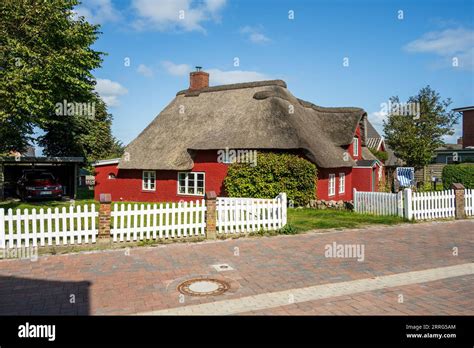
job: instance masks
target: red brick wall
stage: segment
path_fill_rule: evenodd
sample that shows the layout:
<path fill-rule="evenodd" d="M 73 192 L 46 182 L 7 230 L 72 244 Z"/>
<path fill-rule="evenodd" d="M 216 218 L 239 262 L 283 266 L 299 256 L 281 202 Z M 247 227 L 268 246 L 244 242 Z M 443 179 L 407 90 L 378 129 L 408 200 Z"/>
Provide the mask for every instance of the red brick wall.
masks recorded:
<path fill-rule="evenodd" d="M 188 201 L 193 201 L 204 198 L 201 196 L 177 195 L 177 171 L 156 171 L 156 191 L 142 191 L 142 170 L 118 170 L 117 165 L 109 165 L 107 166 L 100 166 L 95 168 L 96 172 L 95 178 L 96 182 L 94 199 L 98 200 L 101 193 L 111 193 L 113 201 L 121 201 L 169 202 L 183 200 Z M 205 172 L 205 191 L 214 190 L 218 196 L 224 195 L 223 181 L 227 173 L 227 165 L 222 163 L 217 163 L 217 151 L 202 151 L 198 152 L 194 160 L 196 164 L 191 172 Z M 108 174 L 113 174 L 117 177 L 114 179 L 108 179 Z"/>
<path fill-rule="evenodd" d="M 464 139 L 462 140 L 463 148 L 470 146 L 474 146 L 474 110 L 463 111 L 463 133 L 462 137 Z"/>

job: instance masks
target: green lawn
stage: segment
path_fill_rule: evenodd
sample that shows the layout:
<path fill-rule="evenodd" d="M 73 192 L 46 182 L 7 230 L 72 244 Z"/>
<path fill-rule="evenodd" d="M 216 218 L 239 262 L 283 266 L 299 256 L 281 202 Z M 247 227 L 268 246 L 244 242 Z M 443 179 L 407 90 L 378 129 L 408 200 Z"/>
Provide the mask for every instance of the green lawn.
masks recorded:
<path fill-rule="evenodd" d="M 391 225 L 405 222 L 404 219 L 394 216 L 378 216 L 366 214 L 360 214 L 348 211 L 307 209 L 296 209 L 288 208 L 287 218 L 288 224 L 292 225 L 299 232 L 315 229 L 344 228 L 353 228 L 360 227 L 371 224 L 380 224 Z"/>

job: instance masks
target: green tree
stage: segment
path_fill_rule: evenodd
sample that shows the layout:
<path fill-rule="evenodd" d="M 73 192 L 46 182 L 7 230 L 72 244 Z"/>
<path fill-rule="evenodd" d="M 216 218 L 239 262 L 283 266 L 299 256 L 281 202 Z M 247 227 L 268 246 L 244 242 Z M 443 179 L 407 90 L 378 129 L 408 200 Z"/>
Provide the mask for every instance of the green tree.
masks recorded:
<path fill-rule="evenodd" d="M 400 158 L 406 162 L 408 166 L 412 166 L 416 168 L 420 168 L 430 163 L 434 154 L 435 149 L 444 144 L 443 137 L 454 134 L 453 127 L 456 124 L 458 117 L 454 112 L 449 110 L 450 99 L 441 100 L 439 93 L 427 86 L 419 90 L 418 94 L 409 98 L 407 104 L 401 104 L 398 96 L 390 98 L 393 110 L 388 110 L 388 116 L 384 124 L 385 139 L 387 143 L 393 150 L 396 156 Z M 416 115 L 412 112 L 417 109 Z"/>
<path fill-rule="evenodd" d="M 101 99 L 97 99 L 94 103 L 95 107 L 95 114 L 93 118 L 81 116 L 66 116 L 56 115 L 52 117 L 47 125 L 45 134 L 39 137 L 38 143 L 45 148 L 43 151 L 47 156 L 81 156 L 86 158 L 88 163 L 101 159 L 119 157 L 123 154 L 123 145 L 112 136 L 111 131 L 112 115 L 107 112 L 106 106 Z"/>
<path fill-rule="evenodd" d="M 111 135 L 110 125 L 112 119 L 100 97 L 94 91 L 95 79 L 91 71 L 100 67 L 103 53 L 92 49 L 91 45 L 97 40 L 99 33 L 99 26 L 90 24 L 82 17 L 76 18 L 72 10 L 80 2 L 76 0 L 50 0 L 46 1 L 30 0 L 0 1 L 0 153 L 12 150 L 23 151 L 33 139 L 34 130 L 41 129 L 45 133 L 37 139 L 47 155 L 58 156 L 84 156 L 89 159 L 116 150 L 115 146 L 117 142 Z M 66 103 L 95 105 L 95 119 L 76 113 L 70 114 L 58 113 L 58 103 Z"/>

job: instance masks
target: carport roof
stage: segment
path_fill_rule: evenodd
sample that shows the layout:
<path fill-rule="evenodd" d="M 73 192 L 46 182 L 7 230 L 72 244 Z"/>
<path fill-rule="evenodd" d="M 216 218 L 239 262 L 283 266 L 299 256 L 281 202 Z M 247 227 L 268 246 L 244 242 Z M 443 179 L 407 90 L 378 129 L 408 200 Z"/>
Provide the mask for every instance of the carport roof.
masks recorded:
<path fill-rule="evenodd" d="M 7 163 L 84 163 L 84 157 L 28 157 L 22 156 L 20 157 L 8 156 L 6 157 L 0 157 L 0 162 Z"/>

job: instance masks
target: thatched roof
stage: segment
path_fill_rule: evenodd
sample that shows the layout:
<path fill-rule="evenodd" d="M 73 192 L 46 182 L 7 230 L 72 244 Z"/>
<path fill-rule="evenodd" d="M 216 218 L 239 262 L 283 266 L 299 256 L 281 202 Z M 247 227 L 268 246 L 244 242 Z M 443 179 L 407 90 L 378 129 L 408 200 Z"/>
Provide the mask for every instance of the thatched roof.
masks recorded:
<path fill-rule="evenodd" d="M 355 162 L 351 159 L 344 161 L 345 147 L 351 143 L 358 123 L 366 120 L 365 110 L 358 108 L 324 108 L 296 98 L 287 90 L 285 81 L 273 80 L 203 88 L 196 91 L 185 90 L 178 93 L 168 106 L 145 128 L 140 135 L 127 146 L 125 150 L 128 160 L 121 159 L 119 168 L 124 169 L 189 170 L 193 168 L 192 150 L 245 149 L 301 149 L 317 166 L 325 168 L 354 166 Z"/>

